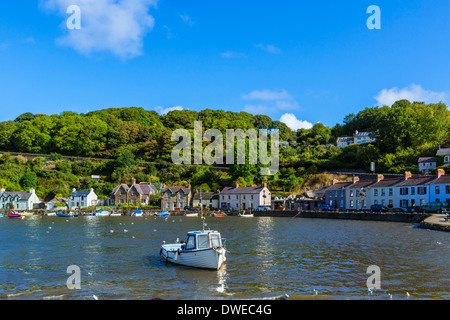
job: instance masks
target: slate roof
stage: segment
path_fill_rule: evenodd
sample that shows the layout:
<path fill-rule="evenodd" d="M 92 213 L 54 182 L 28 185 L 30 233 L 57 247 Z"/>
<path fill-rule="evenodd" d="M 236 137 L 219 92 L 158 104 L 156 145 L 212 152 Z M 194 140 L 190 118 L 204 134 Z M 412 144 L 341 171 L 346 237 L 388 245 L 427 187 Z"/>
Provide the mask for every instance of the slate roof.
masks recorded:
<path fill-rule="evenodd" d="M 228 187 L 224 188 L 221 192 L 221 194 L 259 194 L 265 188 L 262 186 L 259 186 L 255 187 Z"/>
<path fill-rule="evenodd" d="M 450 148 L 442 148 L 438 150 L 436 154 L 437 156 L 441 156 L 450 155 Z"/>
<path fill-rule="evenodd" d="M 418 163 L 436 162 L 436 157 L 422 157 L 418 159 Z"/>
<path fill-rule="evenodd" d="M 179 192 L 183 192 L 185 194 L 189 194 L 191 191 L 191 189 L 187 187 L 177 186 L 173 187 L 166 187 L 161 190 L 161 194 L 169 192 L 172 194 L 175 194 Z"/>
<path fill-rule="evenodd" d="M 14 198 L 18 196 L 20 200 L 27 200 L 31 197 L 31 193 L 27 192 L 7 192 L 5 191 L 0 195 L 6 198 L 10 197 Z"/>

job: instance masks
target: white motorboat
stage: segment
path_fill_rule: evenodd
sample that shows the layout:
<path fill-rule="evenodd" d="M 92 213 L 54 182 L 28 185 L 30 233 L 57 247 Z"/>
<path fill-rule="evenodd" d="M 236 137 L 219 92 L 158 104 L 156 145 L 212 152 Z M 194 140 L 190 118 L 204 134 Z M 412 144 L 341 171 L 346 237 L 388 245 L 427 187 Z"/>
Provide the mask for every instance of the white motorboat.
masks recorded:
<path fill-rule="evenodd" d="M 143 215 L 143 214 L 142 210 L 135 210 L 131 215 L 131 216 L 138 217 L 142 217 Z"/>
<path fill-rule="evenodd" d="M 45 213 L 45 216 L 56 216 L 57 215 L 56 212 L 48 212 L 50 213 Z"/>
<path fill-rule="evenodd" d="M 186 213 L 185 212 L 184 217 L 197 217 L 199 216 L 198 212 L 193 212 L 195 213 Z"/>
<path fill-rule="evenodd" d="M 198 268 L 219 270 L 226 260 L 226 250 L 223 245 L 221 235 L 219 232 L 210 230 L 205 230 L 201 231 L 196 231 L 188 232 L 186 243 L 163 244 L 160 250 L 160 256 L 167 261 L 179 265 Z"/>
<path fill-rule="evenodd" d="M 95 212 L 95 216 L 110 216 L 111 214 L 111 212 L 103 210 L 98 210 L 100 211 Z"/>
<path fill-rule="evenodd" d="M 238 217 L 249 218 L 253 218 L 254 216 L 254 214 L 250 213 L 246 213 L 244 210 L 243 213 L 239 213 L 238 216 Z"/>

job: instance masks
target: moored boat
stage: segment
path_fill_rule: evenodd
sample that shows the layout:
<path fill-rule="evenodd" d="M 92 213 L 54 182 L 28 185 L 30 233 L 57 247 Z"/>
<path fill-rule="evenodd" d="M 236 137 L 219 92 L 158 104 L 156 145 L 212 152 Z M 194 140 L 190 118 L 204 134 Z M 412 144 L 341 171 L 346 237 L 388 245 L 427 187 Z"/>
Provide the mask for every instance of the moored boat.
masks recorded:
<path fill-rule="evenodd" d="M 215 213 L 211 216 L 216 217 L 225 217 L 226 215 L 227 214 L 223 214 Z"/>
<path fill-rule="evenodd" d="M 56 215 L 59 217 L 64 217 L 69 218 L 78 217 L 78 215 L 71 212 L 67 214 L 67 213 L 56 212 Z"/>
<path fill-rule="evenodd" d="M 185 212 L 184 217 L 197 217 L 199 216 L 198 212 L 193 212 L 195 213 L 186 213 Z"/>
<path fill-rule="evenodd" d="M 253 218 L 254 216 L 254 214 L 250 213 L 246 213 L 244 210 L 243 213 L 239 213 L 238 216 L 238 217 L 249 218 Z"/>
<path fill-rule="evenodd" d="M 159 213 L 158 213 L 153 216 L 158 217 L 163 217 L 165 218 L 170 216 L 170 213 L 166 211 L 164 211 Z"/>
<path fill-rule="evenodd" d="M 25 217 L 29 216 L 33 216 L 35 214 L 32 212 L 24 212 L 19 214 L 22 216 L 26 216 Z"/>
<path fill-rule="evenodd" d="M 8 215 L 9 218 L 23 218 L 26 217 L 19 214 L 14 212 L 10 212 Z"/>
<path fill-rule="evenodd" d="M 111 212 L 107 211 L 106 211 L 102 209 L 103 210 L 100 210 L 96 212 L 95 211 L 95 216 L 110 216 L 111 214 Z"/>
<path fill-rule="evenodd" d="M 56 216 L 56 212 L 51 212 L 49 213 L 45 213 L 45 216 Z"/>
<path fill-rule="evenodd" d="M 160 250 L 160 256 L 165 260 L 174 264 L 197 268 L 219 270 L 226 260 L 226 250 L 223 245 L 221 235 L 219 232 L 210 230 L 205 230 L 201 231 L 192 231 L 187 233 L 187 239 L 185 243 L 163 244 Z"/>
<path fill-rule="evenodd" d="M 142 217 L 143 215 L 143 214 L 142 210 L 135 210 L 131 215 L 131 216 L 138 217 Z"/>
<path fill-rule="evenodd" d="M 113 217 L 117 217 L 123 215 L 120 213 L 111 213 L 110 216 Z"/>

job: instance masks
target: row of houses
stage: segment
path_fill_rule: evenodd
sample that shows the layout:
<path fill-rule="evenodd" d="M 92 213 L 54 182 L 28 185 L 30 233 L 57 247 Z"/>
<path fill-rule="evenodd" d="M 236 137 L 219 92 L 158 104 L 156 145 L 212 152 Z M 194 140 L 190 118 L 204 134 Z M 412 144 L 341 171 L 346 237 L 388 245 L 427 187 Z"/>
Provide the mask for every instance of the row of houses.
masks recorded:
<path fill-rule="evenodd" d="M 450 175 L 445 175 L 444 169 L 438 169 L 436 175 L 432 176 L 414 176 L 409 172 L 405 172 L 403 177 L 385 179 L 383 175 L 378 175 L 377 179 L 360 181 L 358 177 L 353 177 L 351 182 L 341 182 L 334 180 L 333 185 L 326 189 L 324 198 L 327 205 L 340 210 L 369 210 L 372 205 L 377 204 L 392 208 L 405 208 L 417 206 L 423 206 L 430 202 L 450 202 Z"/>

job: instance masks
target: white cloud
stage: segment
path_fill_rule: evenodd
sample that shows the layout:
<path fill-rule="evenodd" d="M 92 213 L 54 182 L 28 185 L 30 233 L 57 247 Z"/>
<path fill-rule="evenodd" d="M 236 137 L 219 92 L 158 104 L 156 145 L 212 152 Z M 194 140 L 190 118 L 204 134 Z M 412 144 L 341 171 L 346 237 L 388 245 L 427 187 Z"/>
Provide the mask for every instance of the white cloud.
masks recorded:
<path fill-rule="evenodd" d="M 65 36 L 57 39 L 57 43 L 71 47 L 80 53 L 88 55 L 94 52 L 110 52 L 117 56 L 124 59 L 136 57 L 142 54 L 143 40 L 146 34 L 153 29 L 155 22 L 153 16 L 148 13 L 151 7 L 156 7 L 158 0 L 47 0 L 43 0 L 43 7 L 47 10 L 54 12 L 55 11 L 66 19 L 67 19 L 71 16 L 65 12 L 70 5 L 76 5 L 80 7 L 81 13 L 81 29 L 77 30 L 70 30 L 66 28 L 66 20 L 62 24 L 67 31 Z"/>
<path fill-rule="evenodd" d="M 171 111 L 179 110 L 180 111 L 181 111 L 185 109 L 181 106 L 176 106 L 172 107 L 164 108 L 160 106 L 159 106 L 154 109 L 161 115 L 164 116 L 170 112 Z"/>
<path fill-rule="evenodd" d="M 290 113 L 286 113 L 281 116 L 280 121 L 286 124 L 291 130 L 296 131 L 299 129 L 311 129 L 313 126 L 313 124 L 307 121 L 303 120 L 299 120 L 294 114 Z"/>
<path fill-rule="evenodd" d="M 428 90 L 423 89 L 420 85 L 412 84 L 411 86 L 400 89 L 396 87 L 389 89 L 384 89 L 379 92 L 377 96 L 374 97 L 380 106 L 381 105 L 392 106 L 392 104 L 399 100 L 406 99 L 412 102 L 416 101 L 428 103 L 437 103 L 445 100 L 449 93 L 441 92 L 436 92 Z"/>
<path fill-rule="evenodd" d="M 256 44 L 255 47 L 272 54 L 276 54 L 278 55 L 282 54 L 282 50 L 275 46 L 271 44 L 263 44 L 259 43 L 261 44 Z"/>
<path fill-rule="evenodd" d="M 183 21 L 185 23 L 189 26 L 192 27 L 195 23 L 190 17 L 190 16 L 186 14 L 182 14 L 181 16 L 180 14 L 180 17 Z"/>
<path fill-rule="evenodd" d="M 247 56 L 244 53 L 240 52 L 231 51 L 227 51 L 222 53 L 221 52 L 221 56 L 225 58 L 231 59 L 236 58 L 244 58 Z"/>
<path fill-rule="evenodd" d="M 262 90 L 255 90 L 247 94 L 244 94 L 243 97 L 244 100 L 263 100 L 267 101 L 272 100 L 285 100 L 292 99 L 291 95 L 285 90 L 284 89 L 279 91 L 275 90 L 272 90 L 264 89 Z"/>

